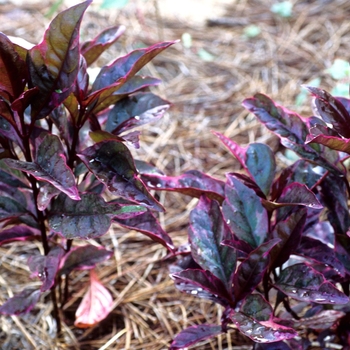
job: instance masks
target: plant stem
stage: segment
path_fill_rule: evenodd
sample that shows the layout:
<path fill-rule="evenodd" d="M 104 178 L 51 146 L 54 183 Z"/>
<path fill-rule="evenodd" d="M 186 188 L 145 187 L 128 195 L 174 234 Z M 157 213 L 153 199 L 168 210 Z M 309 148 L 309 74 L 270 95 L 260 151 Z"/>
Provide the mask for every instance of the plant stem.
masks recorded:
<path fill-rule="evenodd" d="M 62 308 L 66 302 L 67 302 L 69 293 L 69 274 L 66 274 L 65 278 L 64 295 L 63 300 L 61 306 Z M 68 253 L 70 250 L 72 246 L 73 241 L 72 239 L 68 239 L 67 242 L 67 247 L 66 252 Z"/>

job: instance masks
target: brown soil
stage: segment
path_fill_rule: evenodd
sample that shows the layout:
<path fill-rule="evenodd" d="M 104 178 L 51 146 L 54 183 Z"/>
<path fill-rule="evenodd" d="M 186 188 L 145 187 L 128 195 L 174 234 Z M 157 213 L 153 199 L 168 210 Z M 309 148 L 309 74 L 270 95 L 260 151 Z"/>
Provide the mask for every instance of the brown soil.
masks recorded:
<path fill-rule="evenodd" d="M 192 46 L 186 48 L 181 41 L 150 63 L 144 73 L 162 78 L 163 83 L 156 92 L 173 103 L 169 113 L 158 123 L 144 127 L 141 149 L 134 152 L 136 157 L 152 162 L 167 174 L 177 175 L 191 169 L 200 170 L 223 179 L 226 172 L 239 169 L 239 165 L 221 146 L 210 130 L 219 131 L 243 145 L 255 141 L 268 143 L 278 154 L 280 165 L 287 161 L 275 137 L 258 124 L 256 120 L 241 107 L 242 100 L 258 92 L 265 93 L 283 105 L 306 115 L 311 114 L 308 104 L 296 107 L 295 100 L 301 89 L 301 85 L 319 76 L 323 88 L 330 90 L 336 83 L 325 71 L 337 58 L 348 59 L 350 50 L 350 2 L 346 0 L 293 0 L 293 14 L 291 18 L 283 18 L 269 11 L 274 0 L 211 0 L 204 1 L 186 0 L 173 7 L 174 1 L 154 0 L 150 1 L 132 0 L 121 10 L 101 10 L 97 0 L 86 14 L 82 27 L 83 38 L 89 39 L 108 26 L 121 23 L 128 28 L 122 39 L 97 62 L 98 67 L 142 44 L 150 45 L 159 41 L 181 39 L 186 32 L 192 37 Z M 63 336 L 55 338 L 50 297 L 43 298 L 31 314 L 21 317 L 0 317 L 0 349 L 143 349 L 167 349 L 173 337 L 181 330 L 191 325 L 220 322 L 222 308 L 211 303 L 180 294 L 168 276 L 168 261 L 161 261 L 166 254 L 165 249 L 140 234 L 115 227 L 98 242 L 115 252 L 114 257 L 97 268 L 99 277 L 112 293 L 115 300 L 114 310 L 108 318 L 97 326 L 86 330 L 76 329 L 73 324 L 75 311 L 86 289 L 88 274 L 84 270 L 75 274 L 71 282 L 72 297 L 64 310 Z M 48 15 L 55 1 L 13 1 L 0 1 L 0 30 L 6 34 L 21 37 L 33 43 L 38 43 L 50 19 Z M 38 286 L 38 281 L 29 279 L 27 259 L 41 249 L 39 244 L 25 242 L 0 247 L 0 303 L 27 285 Z M 197 201 L 178 194 L 160 193 L 160 199 L 168 211 L 159 217 L 162 224 L 172 237 L 176 245 L 185 244 L 188 216 Z M 251 342 L 233 330 L 227 334 L 199 345 L 195 349 L 252 349 Z M 258 25 L 262 32 L 254 38 L 247 38 L 244 33 L 248 25 Z M 58 6 L 61 11 L 74 1 L 66 1 Z M 210 60 L 203 59 L 203 52 L 209 53 Z"/>

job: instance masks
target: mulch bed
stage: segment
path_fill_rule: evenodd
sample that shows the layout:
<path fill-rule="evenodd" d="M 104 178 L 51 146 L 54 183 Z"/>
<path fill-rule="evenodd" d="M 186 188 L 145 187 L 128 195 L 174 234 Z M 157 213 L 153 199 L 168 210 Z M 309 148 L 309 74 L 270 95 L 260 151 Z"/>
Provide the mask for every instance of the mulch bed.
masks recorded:
<path fill-rule="evenodd" d="M 325 71 L 337 58 L 348 59 L 350 50 L 350 2 L 346 0 L 314 0 L 294 1 L 292 18 L 283 18 L 269 11 L 273 1 L 245 0 L 233 0 L 222 18 L 203 19 L 203 23 L 194 25 L 183 20 L 164 16 L 157 8 L 157 1 L 131 1 L 123 10 L 101 11 L 96 4 L 87 12 L 82 25 L 83 36 L 89 39 L 108 26 L 118 23 L 127 26 L 126 34 L 95 64 L 99 66 L 142 45 L 151 45 L 158 41 L 180 39 L 185 32 L 192 37 L 192 46 L 188 49 L 180 42 L 163 53 L 147 66 L 143 73 L 161 78 L 164 82 L 155 92 L 173 103 L 172 108 L 160 122 L 142 128 L 141 149 L 134 151 L 135 157 L 152 162 L 167 174 L 178 175 L 193 168 L 223 179 L 226 172 L 239 170 L 239 165 L 220 144 L 210 130 L 216 130 L 244 145 L 255 141 L 268 143 L 277 153 L 281 168 L 288 161 L 274 136 L 266 131 L 241 105 L 242 100 L 258 92 L 265 93 L 280 103 L 307 116 L 312 112 L 307 102 L 296 108 L 295 100 L 300 91 L 300 86 L 319 76 L 323 89 L 330 90 L 336 83 Z M 64 310 L 63 335 L 56 339 L 50 298 L 43 299 L 31 313 L 22 317 L 0 317 L 0 349 L 13 349 L 131 349 L 154 350 L 167 349 L 173 337 L 181 330 L 190 325 L 219 322 L 223 309 L 219 306 L 178 293 L 168 275 L 169 260 L 163 260 L 166 250 L 141 234 L 114 227 L 99 242 L 116 253 L 112 258 L 97 268 L 99 277 L 112 293 L 116 305 L 110 316 L 100 324 L 87 330 L 75 329 L 74 324 L 74 313 L 86 289 L 89 274 L 85 271 L 75 272 L 71 285 L 72 296 Z M 40 41 L 44 28 L 49 22 L 48 14 L 54 2 L 32 1 L 22 2 L 1 1 L 0 6 L 0 30 L 8 35 L 18 36 L 35 43 Z M 39 286 L 38 281 L 29 278 L 27 258 L 41 249 L 40 244 L 24 242 L 0 247 L 0 303 L 26 286 Z M 186 243 L 188 215 L 197 201 L 176 193 L 159 193 L 160 200 L 168 210 L 158 218 L 177 246 Z M 202 344 L 196 349 L 252 349 L 252 343 L 233 329 L 227 334 Z M 244 34 L 246 27 L 252 24 L 258 25 L 262 32 L 254 38 L 247 38 Z M 200 55 L 203 49 L 211 55 L 212 60 L 206 62 Z M 63 2 L 59 10 L 66 8 Z"/>

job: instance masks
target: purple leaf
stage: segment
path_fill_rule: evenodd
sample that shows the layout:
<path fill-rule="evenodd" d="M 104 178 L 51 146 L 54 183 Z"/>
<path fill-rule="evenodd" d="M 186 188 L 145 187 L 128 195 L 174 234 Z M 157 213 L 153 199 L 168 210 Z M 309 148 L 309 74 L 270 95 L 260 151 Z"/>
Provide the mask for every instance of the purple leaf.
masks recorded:
<path fill-rule="evenodd" d="M 94 268 L 97 264 L 102 262 L 110 258 L 114 253 L 105 249 L 101 247 L 97 247 L 92 245 L 86 245 L 71 249 L 65 256 L 63 263 L 60 265 L 62 266 L 59 272 L 60 275 L 65 275 L 69 274 L 72 270 L 89 270 Z"/>
<path fill-rule="evenodd" d="M 221 203 L 224 198 L 224 188 L 225 184 L 223 181 L 216 179 L 196 170 L 186 171 L 183 175 L 173 177 L 153 174 L 142 174 L 141 177 L 147 185 L 151 189 L 172 191 L 199 198 L 200 196 L 205 194 L 208 198 L 216 200 Z"/>
<path fill-rule="evenodd" d="M 220 243 L 223 245 L 231 247 L 233 249 L 239 250 L 241 252 L 245 255 L 245 257 L 250 254 L 253 250 L 251 246 L 249 244 L 242 240 L 236 239 L 232 239 L 234 240 L 224 240 Z"/>
<path fill-rule="evenodd" d="M 333 136 L 329 136 L 320 134 L 315 136 L 313 135 L 308 135 L 307 140 L 306 138 L 306 143 L 316 143 L 321 144 L 328 147 L 332 149 L 350 154 L 350 140 L 348 139 L 342 139 L 344 138 Z"/>
<path fill-rule="evenodd" d="M 344 267 L 348 275 L 350 274 L 350 239 L 348 236 L 341 234 L 337 234 L 336 236 L 335 247 L 335 251 L 336 257 L 340 260 Z"/>
<path fill-rule="evenodd" d="M 335 251 L 319 240 L 304 236 L 301 241 L 295 254 L 303 256 L 306 258 L 311 259 L 324 264 L 332 266 L 336 272 L 342 276 L 346 273 L 343 265 L 335 255 Z"/>
<path fill-rule="evenodd" d="M 160 53 L 165 49 L 177 42 L 175 41 L 171 42 L 167 42 L 159 43 L 147 48 L 139 49 L 135 50 L 123 57 L 118 58 L 113 62 L 109 65 L 102 68 L 93 85 L 92 91 L 100 90 L 113 84 L 121 81 L 125 82 L 137 73 L 144 66 L 156 56 Z"/>
<path fill-rule="evenodd" d="M 66 164 L 64 152 L 60 139 L 56 136 L 48 133 L 43 139 L 38 148 L 36 156 L 35 162 L 26 162 L 17 160 L 9 159 L 4 160 L 8 166 L 28 173 L 32 175 L 37 179 L 43 181 L 48 182 L 67 195 L 74 200 L 79 200 L 80 198 L 75 182 L 75 178 L 73 172 Z"/>
<path fill-rule="evenodd" d="M 220 325 L 202 324 L 204 325 L 197 325 L 189 327 L 178 334 L 174 339 L 170 346 L 169 350 L 181 349 L 186 348 L 197 343 L 197 342 L 212 338 L 213 337 L 222 333 L 222 329 Z"/>
<path fill-rule="evenodd" d="M 71 91 L 78 73 L 80 64 L 79 29 L 83 14 L 92 1 L 89 0 L 68 9 L 58 14 L 50 24 L 41 43 L 33 47 L 29 52 L 28 57 L 28 61 L 31 80 L 31 85 L 39 88 L 39 96 L 32 102 L 32 116 L 36 119 L 42 118 L 46 116 L 55 108 L 64 101 Z"/>
<path fill-rule="evenodd" d="M 317 314 L 310 317 L 305 317 L 298 320 L 293 320 L 293 326 L 297 328 L 305 328 L 317 330 L 321 330 L 328 329 L 332 327 L 336 321 L 345 316 L 345 312 L 334 310 L 323 310 Z"/>
<path fill-rule="evenodd" d="M 10 219 L 19 217 L 28 213 L 27 209 L 20 203 L 13 199 L 6 196 L 0 196 L 0 222 L 3 221 Z"/>
<path fill-rule="evenodd" d="M 37 204 L 38 208 L 40 211 L 44 211 L 49 205 L 52 199 L 61 193 L 61 191 L 56 188 L 49 183 L 42 183 L 39 189 L 39 193 L 37 199 Z"/>
<path fill-rule="evenodd" d="M 332 174 L 328 174 L 323 180 L 320 184 L 320 199 L 322 203 L 327 209 L 326 213 L 329 221 L 333 227 L 336 233 L 341 233 L 345 234 L 349 230 L 350 224 L 350 217 L 348 205 L 348 199 L 347 186 L 345 182 L 347 178 L 340 178 Z"/>
<path fill-rule="evenodd" d="M 276 104 L 268 97 L 262 94 L 256 94 L 253 98 L 249 98 L 243 101 L 243 106 L 256 116 L 268 129 L 275 133 L 281 138 L 281 142 L 285 147 L 289 148 L 304 158 L 315 162 L 321 166 L 332 172 L 339 174 L 342 172 L 326 159 L 318 152 L 309 145 L 305 144 L 306 137 L 308 134 L 308 129 L 307 125 L 299 115 L 284 108 Z"/>
<path fill-rule="evenodd" d="M 346 138 L 350 138 L 350 130 L 349 126 L 350 120 L 350 116 L 348 112 L 342 103 L 331 95 L 326 91 L 318 88 L 309 86 L 305 86 L 315 97 L 315 101 L 316 107 L 323 120 L 333 126 L 334 130 Z"/>
<path fill-rule="evenodd" d="M 0 246 L 14 241 L 22 241 L 29 240 L 40 237 L 40 232 L 37 230 L 35 230 L 26 226 L 17 225 L 12 227 L 11 228 L 0 231 Z"/>
<path fill-rule="evenodd" d="M 152 93 L 140 93 L 123 99 L 120 101 L 110 110 L 106 126 L 106 131 L 110 132 L 117 135 L 129 129 L 155 121 L 161 118 L 170 106 L 169 102 L 162 99 Z"/>
<path fill-rule="evenodd" d="M 24 149 L 23 142 L 15 128 L 8 120 L 3 117 L 4 116 L 3 111 L 3 105 L 5 102 L 0 100 L 0 136 L 4 136 L 3 137 L 12 141 L 20 146 L 22 150 Z M 12 123 L 14 123 L 13 120 Z"/>
<path fill-rule="evenodd" d="M 38 301 L 41 294 L 41 290 L 31 289 L 25 289 L 20 293 L 9 299 L 0 307 L 0 314 L 7 315 L 19 315 L 24 314 L 30 312 Z"/>
<path fill-rule="evenodd" d="M 178 273 L 172 274 L 171 277 L 174 281 L 178 290 L 190 294 L 195 295 L 201 298 L 214 301 L 224 306 L 226 306 L 233 303 L 233 300 L 224 283 L 209 271 L 206 271 L 198 269 L 187 269 Z"/>
<path fill-rule="evenodd" d="M 61 260 L 65 253 L 65 251 L 60 246 L 56 246 L 50 250 L 47 256 L 40 255 L 38 256 L 31 256 L 28 260 L 28 265 L 33 275 L 38 277 L 43 283 L 40 289 L 41 293 L 47 291 L 54 285 L 56 276 Z"/>
<path fill-rule="evenodd" d="M 272 238 L 278 238 L 281 240 L 271 252 L 271 267 L 280 267 L 288 260 L 290 256 L 299 246 L 304 226 L 306 220 L 307 212 L 304 208 L 292 214 L 287 218 L 283 221 L 279 221 L 275 227 L 272 233 Z"/>
<path fill-rule="evenodd" d="M 165 211 L 161 205 L 148 191 L 142 180 L 139 177 L 131 154 L 128 148 L 121 142 L 114 140 L 106 140 L 98 143 L 84 150 L 79 156 L 87 166 L 101 182 L 105 183 L 109 191 L 114 194 L 130 200 L 135 201 L 151 209 L 159 211 Z"/>
<path fill-rule="evenodd" d="M 217 132 L 213 132 L 225 145 L 229 149 L 250 175 L 266 196 L 268 195 L 275 175 L 276 165 L 274 155 L 270 148 L 267 145 L 259 143 L 252 143 L 246 148 L 241 147 L 233 141 L 227 138 L 223 135 Z"/>
<path fill-rule="evenodd" d="M 93 105 L 93 111 L 96 113 L 106 108 L 120 99 L 118 95 L 115 101 L 111 100 L 111 95 L 113 95 L 146 64 L 165 49 L 177 42 L 176 40 L 172 42 L 163 42 L 144 49 L 138 49 L 130 53 L 123 57 L 120 57 L 109 65 L 102 68 L 93 85 L 92 90 L 92 94 L 85 100 L 85 105 Z M 135 91 L 134 86 L 132 91 Z"/>
<path fill-rule="evenodd" d="M 234 287 L 234 294 L 237 301 L 241 300 L 249 294 L 259 285 L 263 278 L 268 267 L 270 259 L 269 254 L 271 250 L 281 239 L 273 239 L 261 245 L 249 254 L 249 255 L 246 259 L 242 261 L 234 275 L 233 281 Z"/>
<path fill-rule="evenodd" d="M 264 344 L 262 343 L 254 345 L 254 350 L 292 350 L 286 343 L 282 341 L 277 341 L 279 342 Z M 294 348 L 292 348 L 295 350 L 298 350 Z"/>
<path fill-rule="evenodd" d="M 293 338 L 297 336 L 297 332 L 292 328 L 286 327 L 274 322 L 272 308 L 268 302 L 259 294 L 252 294 L 247 297 L 240 308 L 240 311 L 231 310 L 229 317 L 234 325 L 239 329 L 239 331 L 257 343 L 270 343 Z"/>
<path fill-rule="evenodd" d="M 295 182 L 306 185 L 308 188 L 312 188 L 322 177 L 326 172 L 326 170 L 323 170 L 311 164 L 307 160 L 300 159 L 290 166 L 282 170 L 280 175 L 273 184 L 271 192 L 271 200 L 275 200 L 281 196 L 284 189 L 289 185 Z"/>
<path fill-rule="evenodd" d="M 12 187 L 19 188 L 29 188 L 28 180 L 27 179 L 22 172 L 14 169 L 9 168 L 6 164 L 3 159 L 0 159 L 0 174 L 1 182 Z"/>
<path fill-rule="evenodd" d="M 98 103 L 93 109 L 93 113 L 97 113 L 104 110 L 109 106 L 114 104 L 118 104 L 121 108 L 125 109 L 125 103 L 127 106 L 130 101 L 127 97 L 131 94 L 146 88 L 159 85 L 161 82 L 161 80 L 152 77 L 144 76 L 133 76 L 128 80 L 120 86 L 119 85 L 115 86 L 115 84 L 110 87 L 108 87 L 91 94 L 85 102 L 86 103 L 96 103 L 98 98 L 99 105 Z M 150 121 L 156 120 L 162 117 L 162 106 L 159 107 L 155 106 L 152 111 L 154 116 Z M 165 103 L 164 107 L 165 111 L 169 106 L 171 104 L 167 101 L 159 99 Z M 136 123 L 138 119 L 129 121 L 132 123 Z M 157 115 L 156 112 L 159 111 L 159 118 L 156 118 Z M 114 114 L 117 109 L 118 108 L 114 108 Z M 127 100 L 124 102 L 120 100 L 126 99 Z"/>
<path fill-rule="evenodd" d="M 258 294 L 249 294 L 242 303 L 239 311 L 243 313 L 247 316 L 253 317 L 256 321 L 266 321 L 270 320 L 273 316 L 273 310 L 271 306 L 262 295 Z"/>
<path fill-rule="evenodd" d="M 73 124 L 72 117 L 73 116 L 68 113 L 67 114 L 67 109 L 69 110 L 68 106 L 66 104 L 70 99 L 71 94 L 65 101 L 65 105 L 61 105 L 51 112 L 50 117 L 50 118 L 53 122 L 59 131 L 60 135 L 62 138 L 66 143 L 67 144 L 71 144 L 72 142 L 74 130 Z"/>
<path fill-rule="evenodd" d="M 13 100 L 19 96 L 23 91 L 26 84 L 27 78 L 27 73 L 25 63 L 20 57 L 15 48 L 13 43 L 9 40 L 7 36 L 0 32 L 0 74 L 1 78 L 0 85 L 0 95 L 4 97 L 7 100 Z"/>
<path fill-rule="evenodd" d="M 246 242 L 255 248 L 261 245 L 267 239 L 268 225 L 268 218 L 267 213 L 262 204 L 260 199 L 255 192 L 233 177 L 228 176 L 228 181 L 225 187 L 226 200 L 223 203 L 222 209 L 225 220 L 232 230 L 233 233 L 240 239 Z"/>
<path fill-rule="evenodd" d="M 111 217 L 124 214 L 126 211 L 130 211 L 130 207 L 123 207 L 118 204 L 109 205 L 102 197 L 94 193 L 86 193 L 81 196 L 81 201 L 75 201 L 71 199 L 63 194 L 60 194 L 53 202 L 48 221 L 51 229 L 55 232 L 59 233 L 64 237 L 68 239 L 78 238 L 83 239 L 95 238 L 104 235 L 109 229 L 111 222 Z M 140 206 L 131 206 L 133 211 L 141 212 L 145 210 Z"/>
<path fill-rule="evenodd" d="M 172 252 L 175 248 L 173 244 L 172 240 L 169 235 L 165 232 L 156 218 L 150 211 L 146 212 L 141 214 L 135 217 L 125 219 L 114 217 L 113 221 L 124 227 L 138 231 L 144 234 L 153 240 L 161 244 Z"/>
<path fill-rule="evenodd" d="M 115 26 L 108 28 L 104 30 L 97 36 L 93 40 L 85 42 L 81 45 L 81 53 L 85 58 L 87 65 L 89 66 L 106 50 L 115 42 L 116 42 L 126 29 L 122 24 L 121 26 Z"/>
<path fill-rule="evenodd" d="M 277 216 L 277 221 L 284 220 L 288 215 L 292 209 L 291 206 L 299 206 L 299 205 L 318 210 L 322 209 L 323 207 L 316 197 L 314 193 L 308 189 L 305 185 L 298 183 L 292 183 L 285 187 L 282 192 L 281 196 L 278 198 L 277 203 L 285 205 L 283 207 L 278 209 Z"/>
<path fill-rule="evenodd" d="M 227 291 L 231 291 L 233 275 L 236 267 L 236 252 L 230 247 L 221 245 L 221 242 L 232 238 L 232 234 L 223 219 L 219 204 L 215 201 L 202 196 L 197 205 L 191 212 L 190 217 L 190 225 L 188 233 L 191 246 L 192 257 L 203 269 L 209 271 L 223 282 Z"/>
<path fill-rule="evenodd" d="M 350 300 L 347 296 L 334 287 L 331 283 L 326 280 L 323 275 L 311 267 L 303 263 L 293 265 L 282 270 L 277 282 L 274 286 L 290 297 L 297 300 L 310 302 L 314 302 L 320 304 L 345 304 Z"/>
<path fill-rule="evenodd" d="M 335 99 L 341 103 L 350 115 L 350 99 L 343 97 L 335 97 Z"/>

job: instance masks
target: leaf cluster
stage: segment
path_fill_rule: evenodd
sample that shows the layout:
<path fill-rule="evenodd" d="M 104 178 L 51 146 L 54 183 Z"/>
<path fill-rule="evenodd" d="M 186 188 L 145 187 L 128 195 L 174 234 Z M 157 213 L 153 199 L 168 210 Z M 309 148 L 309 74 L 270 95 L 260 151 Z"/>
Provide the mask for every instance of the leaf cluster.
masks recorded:
<path fill-rule="evenodd" d="M 75 269 L 92 269 L 99 263 L 110 257 L 112 253 L 104 248 L 87 244 L 73 248 L 73 240 L 85 240 L 98 238 L 105 234 L 112 223 L 141 232 L 173 251 L 172 241 L 157 221 L 156 213 L 164 210 L 139 176 L 138 166 L 142 168 L 143 163 L 134 159 L 128 147 L 139 147 L 139 132 L 134 128 L 161 118 L 170 106 L 169 102 L 148 91 L 150 87 L 158 85 L 161 80 L 137 74 L 145 65 L 175 42 L 164 42 L 148 47 L 135 50 L 102 67 L 94 82 L 89 80 L 88 67 L 124 33 L 125 26 L 115 26 L 105 30 L 92 40 L 80 43 L 80 26 L 84 13 L 90 4 L 90 0 L 72 7 L 58 14 L 49 25 L 41 42 L 28 50 L 15 44 L 4 34 L 0 34 L 0 244 L 9 244 L 14 241 L 38 240 L 42 242 L 45 255 L 32 256 L 28 263 L 33 276 L 37 276 L 43 283 L 39 289 L 26 289 L 3 304 L 0 308 L 2 314 L 20 314 L 31 310 L 42 294 L 51 290 L 59 330 L 58 305 L 63 306 L 67 298 L 68 275 Z M 84 305 L 78 311 L 77 325 L 92 325 L 106 316 L 110 312 L 111 298 L 92 271 L 90 297 L 82 301 Z M 90 309 L 95 315 L 85 315 Z M 97 295 L 101 298 L 100 305 L 96 300 Z M 66 288 L 61 288 L 64 279 Z M 57 300 L 56 289 L 60 290 Z"/>
<path fill-rule="evenodd" d="M 224 308 L 221 324 L 208 324 L 191 326 L 178 334 L 171 344 L 171 349 L 185 348 L 234 328 L 252 340 L 256 349 L 293 349 L 309 349 L 311 339 L 316 338 L 323 348 L 328 340 L 346 346 L 350 335 L 348 325 L 349 314 L 350 250 L 350 218 L 348 204 L 350 191 L 347 168 L 350 151 L 350 99 L 332 97 L 328 92 L 314 87 L 306 87 L 314 97 L 314 116 L 306 118 L 284 108 L 261 93 L 243 101 L 243 106 L 280 139 L 281 144 L 298 155 L 298 161 L 281 171 L 277 171 L 275 155 L 267 145 L 253 142 L 244 148 L 218 132 L 213 132 L 233 156 L 240 162 L 243 172 L 228 172 L 224 182 L 197 171 L 192 171 L 177 177 L 143 173 L 142 178 L 158 190 L 175 191 L 198 198 L 198 204 L 190 214 L 188 234 L 191 251 L 171 267 L 171 275 L 177 288 L 181 291 L 218 303 Z"/>

